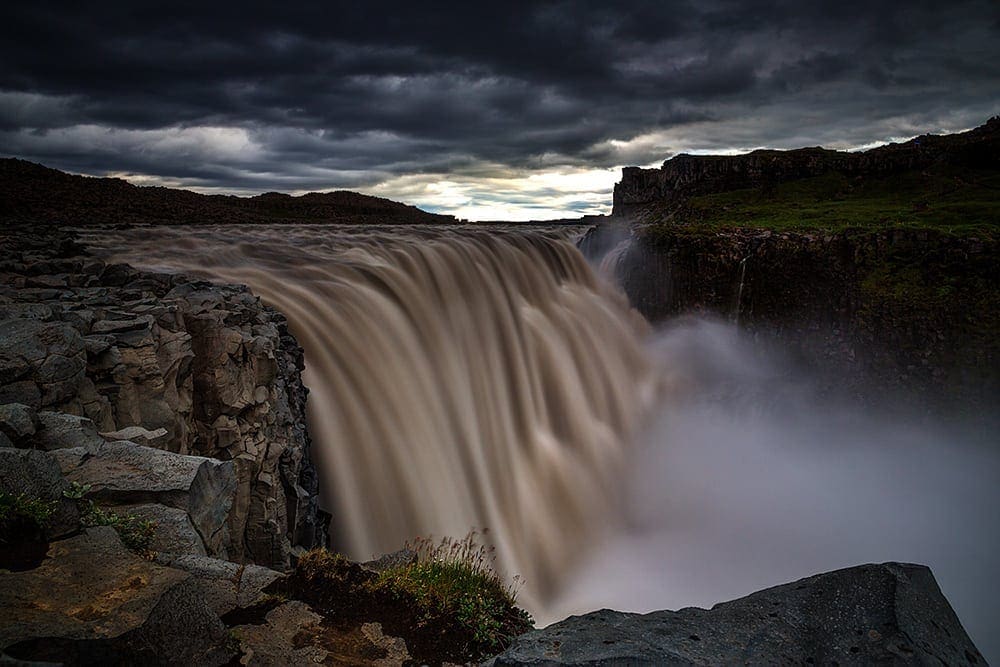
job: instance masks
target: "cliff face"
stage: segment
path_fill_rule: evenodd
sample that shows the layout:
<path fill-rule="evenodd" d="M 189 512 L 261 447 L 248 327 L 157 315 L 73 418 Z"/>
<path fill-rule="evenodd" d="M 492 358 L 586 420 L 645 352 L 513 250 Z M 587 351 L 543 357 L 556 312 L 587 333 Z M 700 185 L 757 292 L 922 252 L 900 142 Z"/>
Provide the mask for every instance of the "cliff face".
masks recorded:
<path fill-rule="evenodd" d="M 0 404 L 17 403 L 33 411 L 91 419 L 92 443 L 76 439 L 61 445 L 49 438 L 52 448 L 98 445 L 104 440 L 130 440 L 183 457 L 200 456 L 225 462 L 234 481 L 225 495 L 228 510 L 210 510 L 222 517 L 209 536 L 200 530 L 199 539 L 208 555 L 285 569 L 295 546 L 307 548 L 326 542 L 326 519 L 318 509 L 317 478 L 311 462 L 304 413 L 306 391 L 301 382 L 302 350 L 288 332 L 284 317 L 263 305 L 243 286 L 216 286 L 179 276 L 145 273 L 85 256 L 66 233 L 23 231 L 7 234 L 0 245 Z M 99 483 L 107 503 L 132 505 L 152 499 L 160 489 L 120 488 L 114 494 Z M 104 447 L 80 456 L 115 459 L 110 468 L 122 465 L 119 454 Z M 196 528 L 203 508 L 187 507 L 187 500 L 171 504 L 186 511 Z"/>
<path fill-rule="evenodd" d="M 793 180 L 817 176 L 833 171 L 849 176 L 878 176 L 944 162 L 968 167 L 995 166 L 1000 160 L 1000 116 L 980 127 L 965 133 L 941 136 L 926 135 L 901 144 L 891 144 L 860 153 L 841 152 L 817 148 L 806 148 L 788 151 L 762 150 L 735 156 L 694 156 L 682 154 L 667 160 L 659 169 L 624 168 L 621 181 L 614 187 L 612 216 L 633 217 L 655 210 L 660 213 L 670 213 L 690 197 L 748 188 L 758 188 Z"/>
<path fill-rule="evenodd" d="M 998 241 L 956 237 L 930 231 L 902 230 L 859 233 L 815 234 L 743 230 L 711 234 L 690 234 L 660 230 L 637 235 L 618 264 L 618 277 L 632 304 L 652 322 L 689 312 L 728 317 L 750 331 L 775 335 L 785 349 L 810 364 L 873 381 L 880 387 L 932 393 L 952 400 L 987 405 L 1000 391 L 1000 268 L 996 261 L 1000 248 Z"/>

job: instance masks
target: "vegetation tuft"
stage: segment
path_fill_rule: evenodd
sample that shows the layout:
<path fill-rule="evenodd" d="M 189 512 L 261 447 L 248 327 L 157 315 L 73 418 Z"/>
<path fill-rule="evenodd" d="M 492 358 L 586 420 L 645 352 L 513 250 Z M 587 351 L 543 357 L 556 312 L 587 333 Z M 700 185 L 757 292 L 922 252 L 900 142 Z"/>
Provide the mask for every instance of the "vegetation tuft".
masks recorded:
<path fill-rule="evenodd" d="M 374 621 L 380 622 L 386 635 L 403 637 L 412 657 L 419 663 L 439 664 L 443 662 L 462 663 L 481 660 L 500 652 L 517 636 L 533 628 L 533 620 L 525 611 L 516 607 L 516 594 L 520 578 L 511 585 L 505 584 L 493 568 L 493 549 L 478 542 L 479 534 L 474 530 L 461 540 L 445 539 L 438 543 L 426 537 L 407 546 L 417 554 L 412 561 L 375 572 L 325 550 L 313 550 L 301 558 L 295 572 L 276 589 L 292 598 L 303 600 L 325 615 L 328 623 L 346 625 Z"/>
<path fill-rule="evenodd" d="M 150 547 L 155 533 L 156 523 L 152 521 L 142 519 L 133 515 L 124 515 L 100 508 L 94 501 L 84 498 L 90 489 L 90 485 L 83 485 L 72 481 L 70 490 L 64 491 L 64 496 L 76 501 L 81 517 L 82 524 L 87 527 L 104 526 L 109 526 L 115 529 L 123 543 L 127 548 L 145 558 L 152 558 L 153 553 Z"/>
<path fill-rule="evenodd" d="M 57 502 L 44 500 L 23 493 L 16 495 L 0 491 L 0 568 L 15 571 L 33 568 L 44 559 L 48 546 L 45 534 L 49 522 L 57 507 Z"/>

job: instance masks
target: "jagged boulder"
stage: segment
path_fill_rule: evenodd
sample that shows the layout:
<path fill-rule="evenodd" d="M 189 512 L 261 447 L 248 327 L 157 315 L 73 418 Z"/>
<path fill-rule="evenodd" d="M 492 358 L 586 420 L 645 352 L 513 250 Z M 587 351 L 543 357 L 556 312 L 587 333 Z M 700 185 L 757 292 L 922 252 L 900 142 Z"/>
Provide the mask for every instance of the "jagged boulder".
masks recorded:
<path fill-rule="evenodd" d="M 92 528 L 78 536 L 52 544 L 47 559 L 36 568 L 25 572 L 0 574 L 0 652 L 14 659 L 80 664 L 223 665 L 232 655 L 225 626 L 205 601 L 197 581 L 189 573 L 143 560 L 125 549 L 112 528 Z"/>
<path fill-rule="evenodd" d="M 493 667 L 537 665 L 610 665 L 831 664 L 985 664 L 927 567 L 898 563 L 859 566 L 823 574 L 761 591 L 733 601 L 719 604 L 708 610 L 696 608 L 638 614 L 603 610 L 568 619 L 517 638 L 511 647 L 488 663 Z"/>
<path fill-rule="evenodd" d="M 29 406 L 18 403 L 9 403 L 0 406 L 0 433 L 12 443 L 22 443 L 35 433 L 39 425 L 39 421 L 36 411 Z"/>
<path fill-rule="evenodd" d="M 80 447 L 93 447 L 101 444 L 105 441 L 98 433 L 97 429 L 93 422 L 88 418 L 59 412 L 41 411 L 38 415 L 39 428 L 30 442 L 35 446 L 45 450 L 50 450 Z"/>

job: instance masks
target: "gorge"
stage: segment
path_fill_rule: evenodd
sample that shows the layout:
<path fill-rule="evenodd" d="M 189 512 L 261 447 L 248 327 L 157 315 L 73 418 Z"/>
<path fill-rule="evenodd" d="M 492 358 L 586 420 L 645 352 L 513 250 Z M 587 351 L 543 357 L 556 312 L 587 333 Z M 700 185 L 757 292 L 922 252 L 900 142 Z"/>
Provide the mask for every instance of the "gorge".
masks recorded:
<path fill-rule="evenodd" d="M 12 658 L 94 663 L 112 654 L 145 660 L 169 647 L 169 662 L 333 661 L 331 632 L 353 633 L 357 661 L 424 659 L 408 636 L 402 654 L 386 626 L 344 629 L 273 585 L 313 548 L 329 544 L 359 563 L 395 551 L 417 535 L 457 536 L 486 527 L 502 575 L 524 577 L 520 599 L 541 625 L 602 607 L 643 613 L 745 597 L 712 609 L 632 615 L 602 610 L 522 636 L 494 664 L 769 661 L 858 663 L 875 660 L 979 664 L 995 657 L 996 508 L 1000 457 L 995 443 L 997 247 L 990 232 L 882 226 L 871 229 L 712 229 L 686 223 L 695 197 L 783 185 L 728 177 L 758 157 L 679 161 L 685 179 L 638 194 L 641 172 L 627 172 L 615 203 L 644 204 L 598 225 L 461 225 L 369 200 L 349 198 L 362 223 L 297 224 L 295 211 L 337 201 L 255 198 L 255 203 L 144 191 L 140 215 L 163 205 L 165 221 L 207 206 L 203 225 L 139 224 L 113 202 L 133 196 L 121 182 L 101 183 L 99 225 L 86 225 L 88 180 L 61 180 L 73 228 L 36 224 L 52 215 L 36 196 L 9 203 L 0 294 L 0 479 L 4 491 L 43 490 L 60 518 L 41 532 L 41 551 L 0 576 L 0 598 L 20 618 L 0 623 L 1 646 Z M 154 522 L 149 562 L 126 551 L 109 528 L 80 523 L 89 503 Z M 768 164 L 780 175 L 799 168 L 772 155 Z M 837 571 L 749 595 L 756 590 L 827 570 Z M 850 568 L 871 561 L 923 562 L 933 569 L 897 563 Z M 930 168 L 906 151 L 904 170 Z M 398 217 L 390 226 L 371 223 L 381 211 Z M 15 181 L 25 165 L 5 165 Z"/>

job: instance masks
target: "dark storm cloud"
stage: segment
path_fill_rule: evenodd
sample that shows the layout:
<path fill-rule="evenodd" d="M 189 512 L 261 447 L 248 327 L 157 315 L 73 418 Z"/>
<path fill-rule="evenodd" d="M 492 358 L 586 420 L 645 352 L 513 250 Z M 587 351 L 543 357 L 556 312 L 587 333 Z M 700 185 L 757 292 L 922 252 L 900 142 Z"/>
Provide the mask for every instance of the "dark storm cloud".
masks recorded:
<path fill-rule="evenodd" d="M 984 121 L 1000 102 L 1000 11 L 994 0 L 968 0 L 950 3 L 856 1 L 780 2 L 697 1 L 460 3 L 453 6 L 418 3 L 176 3 L 8 3 L 0 12 L 0 151 L 81 172 L 137 172 L 206 186 L 286 189 L 371 186 L 397 175 L 464 171 L 479 165 L 530 170 L 569 165 L 601 167 L 663 159 L 666 151 L 831 142 L 862 143 L 923 130 L 956 129 Z"/>

